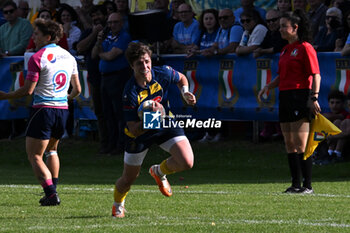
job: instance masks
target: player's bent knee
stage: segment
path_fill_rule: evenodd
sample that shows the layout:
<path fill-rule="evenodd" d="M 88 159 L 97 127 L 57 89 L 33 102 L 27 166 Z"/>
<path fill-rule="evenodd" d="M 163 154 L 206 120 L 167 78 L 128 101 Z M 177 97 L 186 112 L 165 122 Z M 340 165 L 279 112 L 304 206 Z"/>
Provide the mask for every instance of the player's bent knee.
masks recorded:
<path fill-rule="evenodd" d="M 194 165 L 193 161 L 194 160 L 190 161 L 186 161 L 183 165 L 184 170 L 188 170 L 193 168 L 193 163 Z"/>
<path fill-rule="evenodd" d="M 194 159 L 192 151 L 182 155 L 179 157 L 182 159 L 178 159 L 178 162 L 181 164 L 182 170 L 188 170 L 192 168 L 194 164 Z"/>

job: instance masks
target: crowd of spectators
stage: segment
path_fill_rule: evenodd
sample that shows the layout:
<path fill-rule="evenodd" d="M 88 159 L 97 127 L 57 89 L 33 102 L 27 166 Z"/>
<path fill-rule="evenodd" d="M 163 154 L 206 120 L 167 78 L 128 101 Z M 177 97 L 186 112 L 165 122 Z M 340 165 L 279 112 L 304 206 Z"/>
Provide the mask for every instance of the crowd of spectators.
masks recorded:
<path fill-rule="evenodd" d="M 91 0 L 80 0 L 81 6 L 74 8 L 66 4 L 61 4 L 59 0 L 42 0 L 40 8 L 28 21 L 28 13 L 31 8 L 27 1 L 23 0 L 18 1 L 18 5 L 10 0 L 0 2 L 0 58 L 15 55 L 22 55 L 26 52 L 36 52 L 36 46 L 31 38 L 32 32 L 32 24 L 37 17 L 56 21 L 63 25 L 64 35 L 58 44 L 69 51 L 72 55 L 83 56 L 86 64 L 95 114 L 98 120 L 98 128 L 101 145 L 101 153 L 119 153 L 123 146 L 122 135 L 121 96 L 116 96 L 116 89 L 122 90 L 123 86 L 130 75 L 130 70 L 123 53 L 132 39 L 130 19 L 131 15 L 128 0 L 106 0 L 97 5 Z M 254 5 L 254 0 L 240 0 L 241 7 L 234 9 L 204 9 L 200 14 L 196 15 L 191 6 L 184 0 L 155 0 L 150 8 L 164 11 L 166 30 L 170 37 L 151 46 L 156 52 L 185 54 L 189 57 L 197 55 L 212 56 L 234 53 L 240 56 L 245 56 L 251 54 L 256 58 L 267 54 L 278 53 L 288 43 L 281 38 L 279 30 L 279 19 L 286 12 L 298 9 L 305 11 L 310 21 L 314 48 L 320 52 L 328 52 L 339 51 L 343 56 L 350 55 L 350 2 L 342 0 L 325 1 L 321 0 L 277 0 L 275 8 L 267 11 Z"/>

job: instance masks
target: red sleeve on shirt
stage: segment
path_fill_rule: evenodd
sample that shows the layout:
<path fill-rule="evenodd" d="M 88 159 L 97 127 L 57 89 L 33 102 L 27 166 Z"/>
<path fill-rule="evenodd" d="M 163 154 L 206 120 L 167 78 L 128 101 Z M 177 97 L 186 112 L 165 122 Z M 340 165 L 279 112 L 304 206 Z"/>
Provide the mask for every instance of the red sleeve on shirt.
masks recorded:
<path fill-rule="evenodd" d="M 310 43 L 304 42 L 305 52 L 306 53 L 304 57 L 305 61 L 305 68 L 308 70 L 306 70 L 309 75 L 318 74 L 320 74 L 319 65 L 316 52 L 312 45 Z"/>

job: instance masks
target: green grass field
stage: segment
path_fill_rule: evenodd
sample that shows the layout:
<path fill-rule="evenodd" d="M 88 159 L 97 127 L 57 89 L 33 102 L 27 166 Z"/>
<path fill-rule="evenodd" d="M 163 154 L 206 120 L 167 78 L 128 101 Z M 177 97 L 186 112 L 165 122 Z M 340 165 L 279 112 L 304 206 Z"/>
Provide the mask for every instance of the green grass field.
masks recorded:
<path fill-rule="evenodd" d="M 214 232 L 350 232 L 350 162 L 323 166 L 314 166 L 313 181 L 314 195 L 290 195 L 281 193 L 290 185 L 286 158 L 282 142 L 256 144 L 241 140 L 228 140 L 213 144 L 192 143 L 195 154 L 195 165 L 192 170 L 168 176 L 173 189 L 173 196 L 169 198 L 162 196 L 152 178 L 147 173 L 149 166 L 166 158 L 166 153 L 155 147 L 150 150 L 144 162 L 140 176 L 127 197 L 126 204 L 127 213 L 125 219 L 113 219 L 110 214 L 113 201 L 113 183 L 122 174 L 122 156 L 96 156 L 98 144 L 92 141 L 69 139 L 60 144 L 61 171 L 58 191 L 62 202 L 60 206 L 50 207 L 40 207 L 38 201 L 42 195 L 42 189 L 35 179 L 26 157 L 24 139 L 12 141 L 0 141 L 0 232 Z"/>

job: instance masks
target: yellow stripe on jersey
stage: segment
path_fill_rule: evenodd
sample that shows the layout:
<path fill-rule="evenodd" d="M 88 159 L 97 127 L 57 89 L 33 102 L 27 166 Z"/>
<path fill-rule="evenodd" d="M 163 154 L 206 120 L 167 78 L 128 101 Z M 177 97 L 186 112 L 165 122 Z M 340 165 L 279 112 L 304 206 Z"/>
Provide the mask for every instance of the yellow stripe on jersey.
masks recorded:
<path fill-rule="evenodd" d="M 126 128 L 124 128 L 124 133 L 128 136 L 132 138 L 137 138 Z"/>
<path fill-rule="evenodd" d="M 153 83 L 149 88 L 150 88 L 150 95 L 152 95 L 157 92 L 162 90 L 162 88 L 158 82 Z"/>
<path fill-rule="evenodd" d="M 140 105 L 143 100 L 148 96 L 148 90 L 145 90 L 141 91 L 138 95 L 138 105 Z"/>
<path fill-rule="evenodd" d="M 153 84 L 149 86 L 149 92 L 151 93 L 148 93 L 148 90 L 144 90 L 140 92 L 139 91 L 138 98 L 138 104 L 140 105 L 144 99 L 150 95 L 152 96 L 153 94 L 158 92 L 162 90 L 162 89 L 161 85 L 157 82 L 153 83 Z"/>

